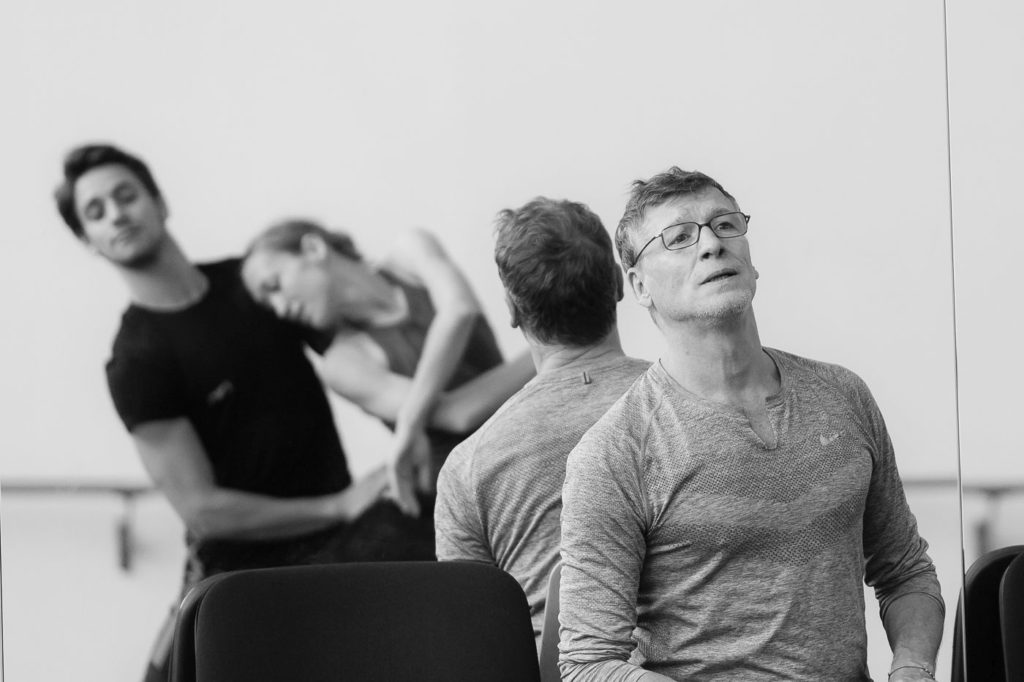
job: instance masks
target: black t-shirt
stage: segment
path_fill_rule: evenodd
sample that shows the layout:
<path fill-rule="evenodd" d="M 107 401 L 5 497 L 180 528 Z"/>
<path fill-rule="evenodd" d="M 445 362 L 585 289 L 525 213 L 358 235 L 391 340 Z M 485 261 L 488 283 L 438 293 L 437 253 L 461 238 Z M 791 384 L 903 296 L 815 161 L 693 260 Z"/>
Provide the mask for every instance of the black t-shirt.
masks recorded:
<path fill-rule="evenodd" d="M 205 449 L 218 486 L 279 497 L 298 497 L 331 493 L 349 486 L 350 477 L 323 387 L 304 354 L 301 329 L 282 322 L 249 298 L 239 276 L 239 260 L 232 259 L 198 266 L 210 282 L 208 291 L 199 302 L 181 311 L 158 312 L 131 305 L 125 312 L 106 368 L 108 383 L 115 406 L 128 431 L 148 421 L 185 417 L 192 423 Z"/>

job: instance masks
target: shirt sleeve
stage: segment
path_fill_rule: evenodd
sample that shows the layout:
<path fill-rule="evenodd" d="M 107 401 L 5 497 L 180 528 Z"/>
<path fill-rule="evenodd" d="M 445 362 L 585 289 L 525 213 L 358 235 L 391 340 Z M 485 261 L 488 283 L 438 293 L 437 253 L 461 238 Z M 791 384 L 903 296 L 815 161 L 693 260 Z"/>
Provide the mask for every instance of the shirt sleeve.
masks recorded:
<path fill-rule="evenodd" d="M 321 356 L 325 354 L 332 344 L 335 336 L 329 332 L 308 327 L 301 326 L 279 320 L 279 323 L 291 329 L 296 336 L 303 341 L 316 353 Z"/>
<path fill-rule="evenodd" d="M 122 334 L 115 343 L 113 353 L 106 365 L 106 374 L 108 386 L 116 411 L 129 432 L 141 423 L 184 416 L 188 410 L 182 378 L 173 359 L 156 344 L 136 335 L 128 342 L 123 337 L 126 330 L 122 329 Z"/>
<path fill-rule="evenodd" d="M 580 441 L 569 457 L 563 492 L 562 532 L 562 574 L 560 590 L 560 667 L 563 681 L 637 681 L 645 672 L 628 661 L 636 645 L 632 635 L 637 619 L 637 592 L 646 550 L 646 519 L 642 479 L 636 463 L 637 448 L 633 440 L 607 416 Z"/>
<path fill-rule="evenodd" d="M 936 600 L 944 613 L 944 606 L 934 565 L 927 552 L 928 543 L 919 535 L 915 518 L 908 505 L 897 466 L 893 446 L 880 411 L 866 385 L 858 378 L 856 384 L 868 431 L 874 445 L 872 474 L 865 507 L 864 526 L 865 582 L 874 589 L 882 618 L 895 599 L 913 593 L 923 593 Z"/>
<path fill-rule="evenodd" d="M 437 484 L 437 495 L 434 514 L 437 558 L 442 561 L 465 560 L 496 564 L 487 538 L 473 491 L 470 442 L 466 441 L 451 452 L 440 472 Z"/>

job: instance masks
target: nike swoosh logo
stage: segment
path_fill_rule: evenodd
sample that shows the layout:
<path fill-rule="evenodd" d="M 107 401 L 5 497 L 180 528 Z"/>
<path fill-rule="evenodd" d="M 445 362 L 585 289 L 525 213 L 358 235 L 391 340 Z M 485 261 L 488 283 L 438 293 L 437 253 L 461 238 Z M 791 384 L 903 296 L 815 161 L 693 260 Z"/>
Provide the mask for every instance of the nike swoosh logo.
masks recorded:
<path fill-rule="evenodd" d="M 824 447 L 829 445 L 839 438 L 840 433 L 836 433 L 826 437 L 823 433 L 819 435 L 819 440 L 820 444 Z"/>
<path fill-rule="evenodd" d="M 219 384 L 216 388 L 207 395 L 206 400 L 207 404 L 211 406 L 222 401 L 233 392 L 234 386 L 230 380 L 225 380 Z"/>

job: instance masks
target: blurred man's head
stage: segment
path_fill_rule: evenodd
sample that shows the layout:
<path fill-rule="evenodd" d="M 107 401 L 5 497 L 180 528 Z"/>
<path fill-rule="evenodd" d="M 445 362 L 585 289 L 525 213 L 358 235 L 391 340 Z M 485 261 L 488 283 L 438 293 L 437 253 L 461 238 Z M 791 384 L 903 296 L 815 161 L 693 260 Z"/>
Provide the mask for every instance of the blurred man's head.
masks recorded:
<path fill-rule="evenodd" d="M 167 208 L 159 189 L 146 164 L 136 157 L 110 145 L 86 145 L 74 149 L 64 158 L 63 179 L 54 193 L 58 210 L 73 234 L 110 262 L 126 267 L 142 267 L 155 258 L 166 237 Z"/>
<path fill-rule="evenodd" d="M 516 210 L 506 209 L 499 214 L 496 223 L 495 258 L 515 324 L 529 336 L 544 344 L 583 347 L 597 344 L 616 328 L 616 303 L 622 298 L 622 277 L 614 259 L 611 240 L 600 219 L 583 204 L 539 197 Z"/>

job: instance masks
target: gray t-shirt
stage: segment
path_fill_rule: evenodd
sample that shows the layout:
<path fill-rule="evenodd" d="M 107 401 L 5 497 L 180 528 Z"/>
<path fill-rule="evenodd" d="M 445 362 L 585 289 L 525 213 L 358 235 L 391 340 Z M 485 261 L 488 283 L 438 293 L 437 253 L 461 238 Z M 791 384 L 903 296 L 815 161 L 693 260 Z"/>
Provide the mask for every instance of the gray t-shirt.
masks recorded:
<path fill-rule="evenodd" d="M 907 505 L 883 418 L 863 380 L 845 369 L 766 348 L 781 373 L 782 390 L 765 402 L 778 441 L 771 448 L 755 434 L 742 412 L 689 394 L 656 362 L 586 435 L 569 457 L 563 498 L 560 668 L 565 680 L 637 680 L 645 668 L 678 680 L 868 680 L 862 580 L 873 586 L 883 614 L 894 600 L 909 593 L 926 593 L 942 604 L 935 571 Z"/>
<path fill-rule="evenodd" d="M 581 437 L 651 363 L 618 355 L 593 362 L 576 362 L 555 370 L 542 372 L 515 394 L 478 430 L 451 452 L 439 475 L 435 518 L 437 555 L 440 560 L 471 560 L 491 563 L 510 573 L 520 582 L 528 598 L 538 647 L 544 611 L 548 576 L 559 558 L 561 495 L 567 455 Z"/>

